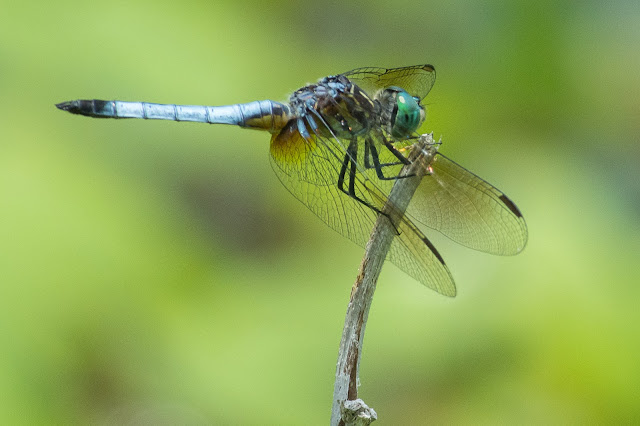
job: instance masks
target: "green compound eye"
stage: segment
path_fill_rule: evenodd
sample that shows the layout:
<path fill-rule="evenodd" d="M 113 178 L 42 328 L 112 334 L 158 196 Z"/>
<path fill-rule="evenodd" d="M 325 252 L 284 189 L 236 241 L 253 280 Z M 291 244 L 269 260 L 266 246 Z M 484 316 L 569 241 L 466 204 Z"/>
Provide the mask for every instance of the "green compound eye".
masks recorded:
<path fill-rule="evenodd" d="M 392 127 L 392 135 L 394 138 L 403 139 L 412 135 L 420 125 L 424 117 L 422 110 L 417 100 L 404 90 L 397 91 L 396 100 L 397 108 Z"/>

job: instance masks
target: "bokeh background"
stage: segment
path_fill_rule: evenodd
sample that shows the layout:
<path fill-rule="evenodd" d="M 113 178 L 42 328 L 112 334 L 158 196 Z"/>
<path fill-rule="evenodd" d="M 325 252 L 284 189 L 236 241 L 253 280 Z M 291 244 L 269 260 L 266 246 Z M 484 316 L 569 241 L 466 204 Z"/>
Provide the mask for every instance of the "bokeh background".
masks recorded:
<path fill-rule="evenodd" d="M 428 129 L 444 139 L 442 151 L 505 191 L 521 207 L 529 226 L 530 242 L 521 256 L 502 258 L 475 252 L 432 234 L 457 281 L 459 296 L 451 300 L 426 289 L 389 264 L 384 268 L 369 319 L 361 369 L 360 396 L 378 411 L 380 424 L 640 423 L 640 139 L 640 2 L 399 1 L 373 0 L 355 2 L 107 1 L 12 2 L 1 0 L 0 31 L 0 423 L 328 424 L 337 353 L 347 301 L 363 251 L 325 226 L 281 187 L 268 162 L 268 135 L 225 126 L 134 120 L 94 120 L 57 111 L 54 102 L 83 98 L 217 105 L 263 99 L 286 100 L 290 92 L 321 77 L 362 66 L 399 66 L 432 62 L 439 75 L 428 99 Z"/>

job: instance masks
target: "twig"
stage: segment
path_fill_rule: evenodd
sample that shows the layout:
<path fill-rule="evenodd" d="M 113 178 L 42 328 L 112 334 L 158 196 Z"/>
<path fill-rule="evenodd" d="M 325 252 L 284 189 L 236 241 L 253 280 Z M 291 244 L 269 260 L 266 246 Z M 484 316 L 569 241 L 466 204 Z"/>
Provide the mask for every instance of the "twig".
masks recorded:
<path fill-rule="evenodd" d="M 396 227 L 389 218 L 396 224 L 403 215 L 426 170 L 433 157 L 435 147 L 432 134 L 424 134 L 412 148 L 409 157 L 411 164 L 406 165 L 400 172 L 400 176 L 413 175 L 413 177 L 396 180 L 383 210 L 384 215 L 379 215 L 367 244 L 358 275 L 352 289 L 339 350 L 333 399 L 331 422 L 331 426 L 348 425 L 367 425 L 377 419 L 376 412 L 357 398 L 357 388 L 359 384 L 359 367 L 366 324 L 378 277 L 396 232 Z M 349 404 L 348 401 L 356 401 L 356 404 Z"/>

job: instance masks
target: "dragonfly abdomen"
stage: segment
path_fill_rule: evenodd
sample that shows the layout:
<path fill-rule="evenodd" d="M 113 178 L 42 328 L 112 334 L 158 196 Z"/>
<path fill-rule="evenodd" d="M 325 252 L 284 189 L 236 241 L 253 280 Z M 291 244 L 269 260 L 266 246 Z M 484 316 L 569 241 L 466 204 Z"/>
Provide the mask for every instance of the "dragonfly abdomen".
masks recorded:
<path fill-rule="evenodd" d="M 133 118 L 196 122 L 237 125 L 242 127 L 267 130 L 273 133 L 278 131 L 286 124 L 290 117 L 290 110 L 288 106 L 271 100 L 256 101 L 248 103 L 223 106 L 203 106 L 164 104 L 159 104 L 143 102 L 107 101 L 93 99 L 95 100 L 77 100 L 65 102 L 55 105 L 60 109 L 76 114 L 99 118 Z"/>

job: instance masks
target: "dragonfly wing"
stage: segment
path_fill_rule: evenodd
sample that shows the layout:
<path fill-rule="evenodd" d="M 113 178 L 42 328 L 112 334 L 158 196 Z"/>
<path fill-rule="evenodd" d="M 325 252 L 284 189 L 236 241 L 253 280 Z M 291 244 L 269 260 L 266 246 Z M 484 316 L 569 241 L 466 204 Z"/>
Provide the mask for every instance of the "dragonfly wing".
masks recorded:
<path fill-rule="evenodd" d="M 341 191 L 337 184 L 346 157 L 345 142 L 332 138 L 327 138 L 314 134 L 308 139 L 303 138 L 297 130 L 296 120 L 292 120 L 281 132 L 272 137 L 270 150 L 272 167 L 283 185 L 299 200 L 331 228 L 362 247 L 365 247 L 378 216 L 375 211 Z M 451 275 L 442 258 L 435 248 L 409 218 L 403 217 L 396 227 L 399 233 L 393 240 L 388 256 L 389 260 L 408 274 L 426 286 L 442 294 L 450 296 L 455 295 L 455 286 Z M 353 180 L 353 188 L 357 197 L 382 211 L 390 194 L 382 189 L 359 167 Z"/>
<path fill-rule="evenodd" d="M 282 183 L 293 195 L 333 229 L 361 246 L 365 245 L 376 218 L 375 212 L 340 191 L 337 186 L 338 179 L 346 153 L 339 142 L 313 135 L 308 139 L 302 138 L 293 119 L 280 133 L 272 136 L 270 151 L 272 168 Z M 355 188 L 359 197 L 365 197 L 368 191 L 359 181 Z"/>
<path fill-rule="evenodd" d="M 405 216 L 397 229 L 400 234 L 393 239 L 391 247 L 387 257 L 394 264 L 418 281 L 441 294 L 452 297 L 456 296 L 456 287 L 452 276 L 442 257 L 424 234 Z"/>
<path fill-rule="evenodd" d="M 504 255 L 518 254 L 525 246 L 528 238 L 525 220 L 516 205 L 502 192 L 484 180 L 464 168 L 438 152 L 431 164 L 433 170 L 432 174 L 424 177 L 408 209 L 408 213 L 419 222 L 442 233 L 457 242 L 474 249 L 493 254 Z"/>
<path fill-rule="evenodd" d="M 377 91 L 393 86 L 397 86 L 402 88 L 412 95 L 422 99 L 426 96 L 434 85 L 436 76 L 435 69 L 432 65 L 425 64 L 413 66 L 389 69 L 372 67 L 359 68 L 343 73 L 350 80 L 355 83 L 372 97 L 374 96 Z"/>
<path fill-rule="evenodd" d="M 528 238 L 525 220 L 517 207 L 503 192 L 442 154 L 438 152 L 430 164 L 431 169 L 423 178 L 408 207 L 406 215 L 412 218 L 416 223 L 438 231 L 455 241 L 473 249 L 497 255 L 513 255 L 519 253 L 525 246 Z M 386 147 L 376 143 L 379 154 L 380 163 L 392 164 L 397 159 Z M 386 176 L 397 176 L 402 165 L 390 165 L 382 168 Z M 377 180 L 377 184 L 387 193 L 392 186 L 393 180 Z M 401 147 L 407 141 L 393 144 Z M 372 179 L 376 176 L 369 170 Z"/>

